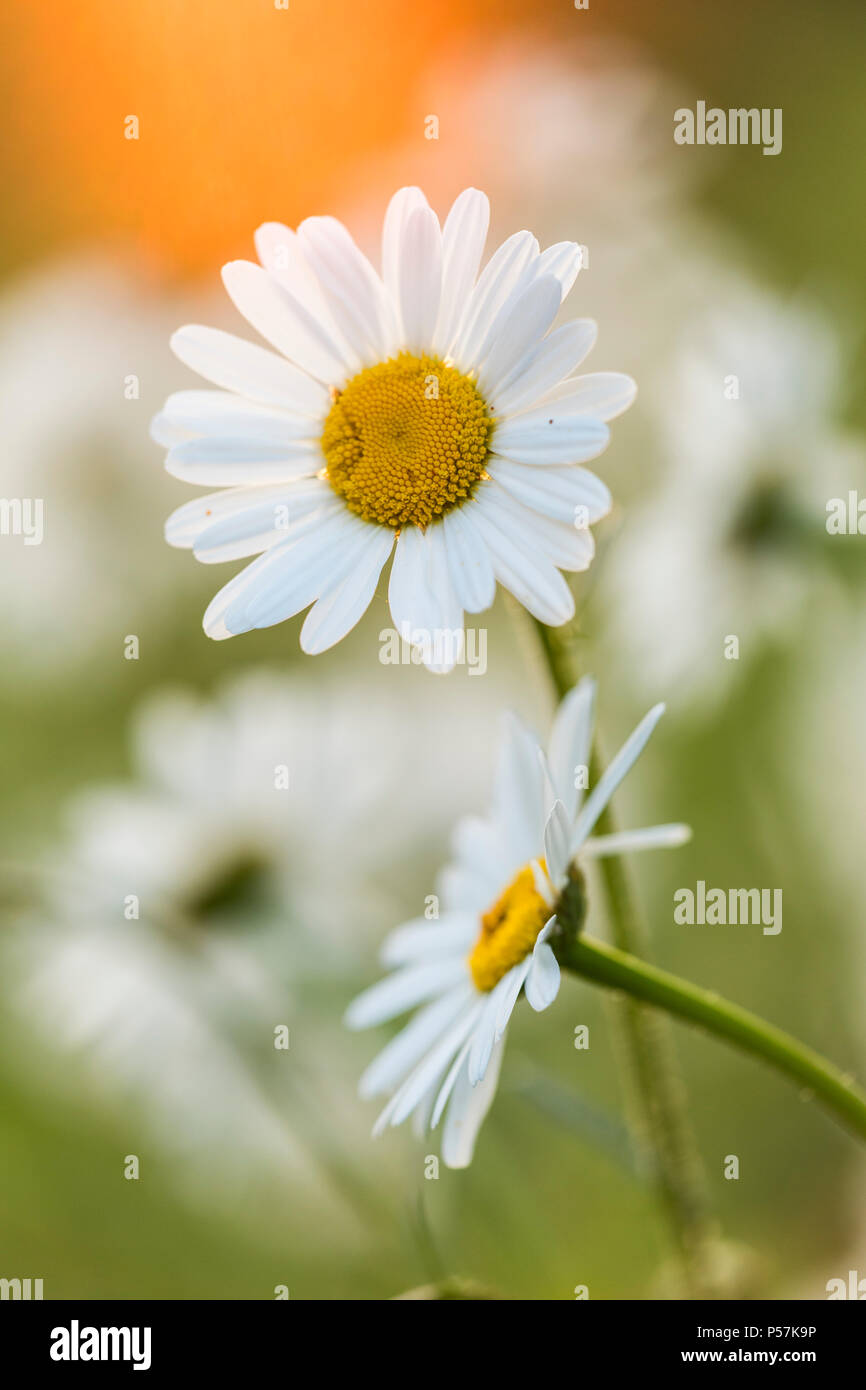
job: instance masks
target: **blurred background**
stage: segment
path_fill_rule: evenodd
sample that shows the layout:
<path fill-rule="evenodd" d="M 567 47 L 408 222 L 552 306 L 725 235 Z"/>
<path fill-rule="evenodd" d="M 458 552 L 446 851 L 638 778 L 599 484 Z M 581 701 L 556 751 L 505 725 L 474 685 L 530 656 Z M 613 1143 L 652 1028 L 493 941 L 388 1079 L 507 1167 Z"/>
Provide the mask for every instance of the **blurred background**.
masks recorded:
<path fill-rule="evenodd" d="M 423 910 L 457 815 L 485 808 L 501 710 L 514 706 L 546 734 L 552 700 L 530 639 L 500 599 L 490 617 L 487 674 L 443 677 L 378 663 L 385 593 L 338 649 L 313 660 L 298 652 L 299 620 L 228 643 L 209 643 L 199 626 L 216 575 L 162 541 L 163 518 L 192 494 L 165 474 L 147 424 L 169 391 L 196 384 L 167 348 L 171 329 L 192 320 L 246 332 L 220 290 L 220 264 L 250 254 L 257 224 L 338 214 L 373 256 L 386 200 L 401 183 L 420 183 L 441 214 L 464 185 L 484 187 L 493 202 L 490 248 L 516 228 L 585 244 L 589 258 L 564 311 L 600 322 L 591 368 L 630 371 L 641 392 L 597 468 L 616 496 L 590 573 L 576 578 L 583 666 L 600 678 L 601 741 L 610 751 L 658 698 L 669 712 L 618 803 L 624 824 L 687 819 L 696 831 L 689 847 L 634 864 L 659 962 L 750 1007 L 862 1076 L 866 639 L 863 537 L 827 533 L 827 502 L 866 490 L 863 215 L 865 9 L 855 2 L 674 3 L 477 0 L 408 6 L 400 0 L 254 0 L 7 3 L 3 22 L 0 265 L 0 497 L 44 499 L 43 544 L 0 535 L 0 1167 L 0 1276 L 43 1278 L 46 1298 L 265 1298 L 382 1299 L 456 1273 L 513 1298 L 650 1298 L 669 1291 L 669 1238 L 623 1127 L 623 1089 L 604 1001 L 570 980 L 548 1014 L 516 1017 L 500 1092 L 469 1170 L 424 1180 L 425 1144 L 398 1130 L 371 1141 L 375 1108 L 356 1099 L 356 1078 L 383 1038 L 343 1034 L 345 1003 L 377 974 L 377 947 L 387 928 Z M 854 1140 L 774 1074 L 680 1027 L 675 1034 L 713 1211 L 727 1240 L 747 1251 L 748 1290 L 759 1297 L 824 1298 L 827 1280 L 866 1269 L 866 1163 Z M 672 893 L 696 884 L 783 888 L 784 930 L 675 926 Z M 783 151 L 675 145 L 674 110 L 706 105 L 783 108 Z M 590 1025 L 590 1050 L 573 1048 L 579 1023 Z M 728 1154 L 740 1157 L 739 1181 L 723 1177 Z"/>

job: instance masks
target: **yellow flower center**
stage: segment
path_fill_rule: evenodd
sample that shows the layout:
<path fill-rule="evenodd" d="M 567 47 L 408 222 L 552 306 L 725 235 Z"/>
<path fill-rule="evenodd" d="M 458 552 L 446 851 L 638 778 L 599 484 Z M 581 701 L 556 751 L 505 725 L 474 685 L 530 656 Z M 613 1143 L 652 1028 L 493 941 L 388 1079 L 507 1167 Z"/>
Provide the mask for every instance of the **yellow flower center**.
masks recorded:
<path fill-rule="evenodd" d="M 477 989 L 484 992 L 491 991 L 503 976 L 531 952 L 542 928 L 552 913 L 552 909 L 537 890 L 531 865 L 522 868 L 493 905 L 481 918 L 481 932 L 469 958 L 470 969 Z M 542 870 L 546 866 L 541 859 Z"/>
<path fill-rule="evenodd" d="M 361 371 L 336 395 L 325 423 L 321 444 L 327 463 L 326 478 L 351 510 L 365 520 L 396 528 L 411 523 L 423 528 L 468 498 L 484 472 L 493 420 L 473 380 L 435 356 L 415 356 L 404 351 L 394 358 Z"/>

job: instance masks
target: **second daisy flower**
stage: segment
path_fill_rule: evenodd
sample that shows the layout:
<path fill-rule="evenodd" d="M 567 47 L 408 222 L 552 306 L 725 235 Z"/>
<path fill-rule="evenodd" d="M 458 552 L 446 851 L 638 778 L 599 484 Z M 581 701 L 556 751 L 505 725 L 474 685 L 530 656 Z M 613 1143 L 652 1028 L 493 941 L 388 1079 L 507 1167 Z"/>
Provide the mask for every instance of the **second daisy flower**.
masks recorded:
<path fill-rule="evenodd" d="M 586 678 L 566 697 L 557 713 L 547 755 L 517 719 L 510 720 L 500 759 L 493 807 L 488 817 L 461 820 L 455 834 L 455 858 L 442 877 L 443 916 L 436 921 L 418 920 L 399 927 L 384 942 L 383 960 L 394 972 L 359 996 L 349 1007 L 345 1020 L 351 1028 L 368 1028 L 424 1005 L 407 1026 L 390 1041 L 361 1078 L 362 1096 L 393 1092 L 373 1132 L 415 1116 L 419 1129 L 434 1128 L 445 1115 L 441 1154 L 448 1167 L 460 1168 L 470 1164 L 477 1134 L 495 1094 L 508 1023 L 522 992 L 534 1011 L 546 1010 L 560 991 L 560 968 L 549 941 L 569 918 L 581 918 L 585 905 L 581 865 L 588 859 L 623 852 L 681 845 L 691 836 L 685 824 L 669 824 L 593 837 L 592 832 L 612 795 L 643 750 L 665 707 L 657 704 L 644 718 L 584 798 L 593 724 L 594 683 Z"/>

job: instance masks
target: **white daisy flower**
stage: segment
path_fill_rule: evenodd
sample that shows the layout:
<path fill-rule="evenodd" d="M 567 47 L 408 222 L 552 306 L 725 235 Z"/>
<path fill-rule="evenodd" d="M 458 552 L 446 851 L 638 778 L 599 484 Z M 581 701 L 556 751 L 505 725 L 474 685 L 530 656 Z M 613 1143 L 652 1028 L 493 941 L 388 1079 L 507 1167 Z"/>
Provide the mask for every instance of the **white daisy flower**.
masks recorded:
<path fill-rule="evenodd" d="M 188 482 L 221 488 L 181 507 L 167 522 L 166 539 L 208 563 L 259 555 L 220 591 L 205 613 L 204 631 L 219 639 L 281 622 L 312 606 L 301 631 L 302 649 L 320 653 L 339 641 L 364 615 L 392 550 L 389 601 L 395 627 L 421 648 L 431 669 L 448 669 L 452 661 L 433 649 L 432 633 L 461 631 L 464 612 L 478 613 L 492 606 L 497 580 L 540 620 L 557 626 L 570 618 L 575 604 L 561 571 L 586 570 L 595 550 L 589 527 L 610 509 L 608 488 L 581 465 L 607 447 L 609 420 L 632 403 L 635 384 L 619 373 L 572 376 L 594 343 L 596 324 L 582 319 L 549 330 L 580 269 L 580 245 L 562 241 L 543 252 L 528 230 L 509 236 L 478 275 L 490 215 L 486 195 L 470 187 L 457 198 L 442 227 L 420 189 L 409 187 L 394 194 L 384 221 L 381 277 L 334 217 L 309 217 L 296 231 L 268 223 L 255 234 L 261 265 L 239 260 L 224 267 L 223 280 L 236 307 L 277 353 L 207 327 L 187 326 L 172 337 L 179 358 L 222 390 L 177 392 L 153 423 L 154 438 L 168 447 L 167 471 Z"/>
<path fill-rule="evenodd" d="M 382 1023 L 422 1004 L 423 1008 L 377 1057 L 361 1078 L 362 1096 L 393 1092 L 374 1129 L 375 1134 L 414 1115 L 420 1129 L 435 1127 L 447 1109 L 442 1144 L 443 1161 L 452 1168 L 470 1164 L 477 1134 L 495 1093 L 508 1023 L 522 991 L 533 1010 L 544 1011 L 558 995 L 561 973 L 551 942 L 560 922 L 583 911 L 581 862 L 604 855 L 683 844 L 691 833 L 686 825 L 672 824 L 596 837 L 591 834 L 610 798 L 644 748 L 665 707 L 657 704 L 636 728 L 592 790 L 582 795 L 591 746 L 594 682 L 586 678 L 561 702 L 546 757 L 527 728 L 512 719 L 503 742 L 492 810 L 486 818 L 466 818 L 458 824 L 454 843 L 455 859 L 442 878 L 443 916 L 434 922 L 422 919 L 405 923 L 386 939 L 381 959 L 395 972 L 356 998 L 345 1015 L 349 1028 L 362 1028 Z"/>

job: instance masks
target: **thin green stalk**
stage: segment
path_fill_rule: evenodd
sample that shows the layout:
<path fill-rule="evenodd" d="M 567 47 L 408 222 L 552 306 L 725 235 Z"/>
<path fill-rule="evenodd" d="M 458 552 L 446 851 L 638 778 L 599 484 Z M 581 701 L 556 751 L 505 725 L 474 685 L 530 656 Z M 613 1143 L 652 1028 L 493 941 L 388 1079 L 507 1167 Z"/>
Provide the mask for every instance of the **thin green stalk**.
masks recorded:
<path fill-rule="evenodd" d="M 699 1155 L 687 1112 L 686 1097 L 667 1020 L 628 997 L 617 1011 L 623 1053 L 631 1082 L 630 1113 L 640 1146 L 649 1156 L 660 1197 L 666 1211 L 689 1288 L 695 1297 L 705 1297 L 715 1292 L 713 1249 L 718 1233 L 709 1216 Z M 647 954 L 646 933 L 624 859 L 613 855 L 599 860 L 614 945 L 636 957 Z M 573 651 L 577 635 L 570 627 L 553 630 L 538 622 L 535 627 L 557 696 L 560 700 L 577 683 L 579 673 Z M 597 834 L 614 833 L 617 827 L 612 809 L 608 806 L 597 824 Z M 597 780 L 597 755 L 593 753 L 591 781 Z"/>
<path fill-rule="evenodd" d="M 766 1061 L 812 1094 L 853 1132 L 866 1140 L 866 1095 L 849 1076 L 786 1033 L 744 1009 L 720 998 L 716 993 L 693 984 L 603 942 L 582 936 L 560 946 L 559 962 L 586 979 L 615 990 L 625 991 L 629 996 L 688 1021 Z"/>
<path fill-rule="evenodd" d="M 621 1002 L 626 1046 L 643 1120 L 640 1126 L 655 1152 L 657 1181 L 681 1252 L 699 1289 L 712 1279 L 710 1250 L 718 1234 L 709 1212 L 702 1167 L 687 1108 L 688 1103 L 668 1020 L 628 997 Z M 649 955 L 646 926 L 625 860 L 618 856 L 606 856 L 597 863 L 608 903 L 612 939 L 615 947 L 642 959 Z M 614 833 L 618 827 L 609 807 L 596 825 L 599 834 Z M 593 767 L 593 782 L 598 775 Z"/>

